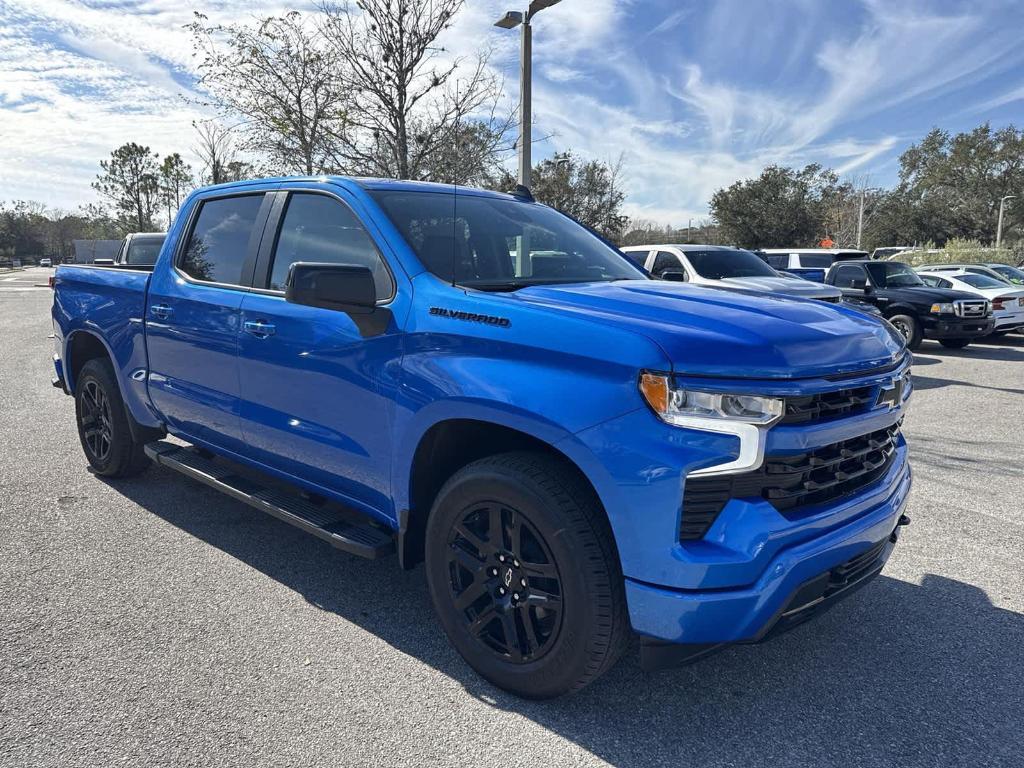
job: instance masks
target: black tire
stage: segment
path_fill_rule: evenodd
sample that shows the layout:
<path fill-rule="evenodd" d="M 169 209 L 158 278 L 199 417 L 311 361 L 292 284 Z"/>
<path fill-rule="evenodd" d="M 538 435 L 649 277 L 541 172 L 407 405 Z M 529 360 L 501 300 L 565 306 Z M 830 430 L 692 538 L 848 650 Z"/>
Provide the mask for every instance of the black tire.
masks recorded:
<path fill-rule="evenodd" d="M 498 687 L 524 697 L 544 700 L 577 691 L 612 667 L 628 644 L 629 630 L 622 573 L 608 522 L 591 490 L 574 471 L 556 458 L 537 453 L 517 452 L 488 457 L 465 466 L 447 481 L 436 498 L 426 529 L 426 572 L 433 606 L 453 646 L 479 674 Z M 501 541 L 490 531 L 499 527 Z"/>
<path fill-rule="evenodd" d="M 948 339 L 943 339 L 939 340 L 941 345 L 950 349 L 961 349 L 966 347 L 971 343 L 971 339 L 967 338 L 952 338 Z"/>
<path fill-rule="evenodd" d="M 903 335 L 906 340 L 907 346 L 910 350 L 915 350 L 919 348 L 923 340 L 923 334 L 921 326 L 918 320 L 912 316 L 903 314 L 896 314 L 887 318 L 890 323 Z"/>
<path fill-rule="evenodd" d="M 105 358 L 94 358 L 84 364 L 75 382 L 76 419 L 80 441 L 87 459 L 97 474 L 107 477 L 127 477 L 141 473 L 151 464 L 140 442 L 136 442 L 129 424 L 129 419 L 111 363 Z"/>

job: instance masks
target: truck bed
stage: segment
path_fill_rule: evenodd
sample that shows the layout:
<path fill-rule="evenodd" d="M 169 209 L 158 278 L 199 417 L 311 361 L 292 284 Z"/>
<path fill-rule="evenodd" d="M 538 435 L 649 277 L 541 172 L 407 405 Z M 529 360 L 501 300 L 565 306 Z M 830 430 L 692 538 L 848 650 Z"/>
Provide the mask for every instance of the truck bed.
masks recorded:
<path fill-rule="evenodd" d="M 66 316 L 111 333 L 123 332 L 125 321 L 141 323 L 145 310 L 146 292 L 152 271 L 118 267 L 105 267 L 90 265 L 59 265 L 56 271 L 54 280 L 55 300 L 54 312 L 63 312 Z"/>

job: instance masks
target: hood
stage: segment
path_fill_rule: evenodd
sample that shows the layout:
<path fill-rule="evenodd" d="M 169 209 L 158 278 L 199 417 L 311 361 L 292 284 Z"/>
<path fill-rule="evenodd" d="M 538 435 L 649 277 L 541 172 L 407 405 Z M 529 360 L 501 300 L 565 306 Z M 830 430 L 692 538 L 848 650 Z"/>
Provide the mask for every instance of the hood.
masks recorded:
<path fill-rule="evenodd" d="M 977 295 L 953 289 L 935 288 L 928 286 L 909 286 L 911 287 L 887 288 L 878 288 L 877 293 L 890 298 L 895 297 L 918 303 L 937 303 L 950 302 L 958 300 L 979 300 Z"/>
<path fill-rule="evenodd" d="M 644 280 L 529 287 L 510 294 L 520 300 L 555 310 L 576 314 L 598 322 L 634 328 L 662 347 L 676 372 L 720 377 L 789 379 L 861 371 L 893 363 L 903 352 L 902 342 L 883 322 L 839 305 L 782 296 L 707 288 L 691 284 Z"/>
<path fill-rule="evenodd" d="M 718 281 L 727 287 L 743 290 L 756 290 L 806 298 L 838 298 L 841 294 L 841 290 L 823 284 L 800 279 L 764 276 L 763 277 L 724 278 Z"/>

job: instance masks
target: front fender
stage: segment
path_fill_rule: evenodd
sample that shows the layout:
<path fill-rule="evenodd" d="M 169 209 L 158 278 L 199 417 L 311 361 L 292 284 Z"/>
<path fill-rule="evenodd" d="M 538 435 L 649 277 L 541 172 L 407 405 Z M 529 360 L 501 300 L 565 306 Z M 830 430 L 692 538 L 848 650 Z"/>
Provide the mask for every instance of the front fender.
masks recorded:
<path fill-rule="evenodd" d="M 572 434 L 562 426 L 516 405 L 466 397 L 434 401 L 421 408 L 411 416 L 397 434 L 395 457 L 392 467 L 392 484 L 395 509 L 406 509 L 410 507 L 409 491 L 415 454 L 424 437 L 432 427 L 445 421 L 458 420 L 474 420 L 515 430 L 553 446 L 572 438 Z"/>

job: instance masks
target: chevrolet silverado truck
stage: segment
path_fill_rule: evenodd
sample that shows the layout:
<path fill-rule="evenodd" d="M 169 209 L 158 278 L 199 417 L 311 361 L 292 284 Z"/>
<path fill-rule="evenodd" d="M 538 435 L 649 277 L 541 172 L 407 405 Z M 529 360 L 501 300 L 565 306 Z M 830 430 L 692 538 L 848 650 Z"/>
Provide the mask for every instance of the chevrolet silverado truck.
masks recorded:
<path fill-rule="evenodd" d="M 938 340 L 942 346 L 952 349 L 966 348 L 971 341 L 991 333 L 994 327 L 991 302 L 975 294 L 928 286 L 908 264 L 888 261 L 837 262 L 827 273 L 825 282 L 840 289 L 846 297 L 875 305 L 905 339 L 909 349 L 917 350 L 925 338 Z"/>
<path fill-rule="evenodd" d="M 233 183 L 195 191 L 184 204 L 152 269 L 58 266 L 54 291 L 55 385 L 73 396 L 82 449 L 95 474 L 111 479 L 139 473 L 152 463 L 185 475 L 359 556 L 396 556 L 403 569 L 422 563 L 433 607 L 454 648 L 488 681 L 525 697 L 546 698 L 575 691 L 612 667 L 636 632 L 645 669 L 696 659 L 727 645 L 762 641 L 819 613 L 878 574 L 893 551 L 912 480 L 901 425 L 911 388 L 909 352 L 892 326 L 861 313 L 817 301 L 652 280 L 609 244 L 569 218 L 535 201 L 525 188 L 505 194 L 428 183 L 321 177 Z"/>

